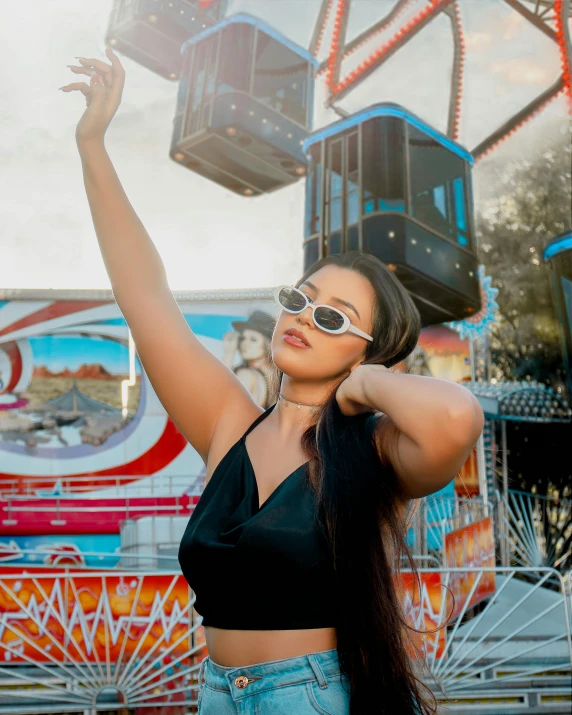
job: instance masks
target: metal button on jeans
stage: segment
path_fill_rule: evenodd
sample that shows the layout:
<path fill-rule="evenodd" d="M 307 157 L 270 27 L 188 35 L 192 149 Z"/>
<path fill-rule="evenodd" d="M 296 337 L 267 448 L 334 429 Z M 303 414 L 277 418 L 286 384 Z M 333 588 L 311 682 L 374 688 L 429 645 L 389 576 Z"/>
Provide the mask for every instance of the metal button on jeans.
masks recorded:
<path fill-rule="evenodd" d="M 249 678 L 246 676 L 242 675 L 235 678 L 234 682 L 235 686 L 241 689 L 245 688 L 249 684 L 258 680 L 262 679 L 259 677 Z"/>

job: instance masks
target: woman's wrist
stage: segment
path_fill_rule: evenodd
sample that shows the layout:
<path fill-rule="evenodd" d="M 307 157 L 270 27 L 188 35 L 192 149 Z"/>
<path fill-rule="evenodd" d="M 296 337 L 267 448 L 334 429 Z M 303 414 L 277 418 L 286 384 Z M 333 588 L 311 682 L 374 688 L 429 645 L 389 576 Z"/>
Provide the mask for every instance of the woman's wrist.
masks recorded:
<path fill-rule="evenodd" d="M 385 372 L 390 372 L 386 367 L 380 364 L 363 364 L 354 369 L 351 375 L 351 386 L 350 390 L 352 399 L 360 404 L 374 409 L 378 409 L 372 400 L 371 391 L 367 388 L 372 386 L 372 382 L 378 376 L 374 373 Z"/>

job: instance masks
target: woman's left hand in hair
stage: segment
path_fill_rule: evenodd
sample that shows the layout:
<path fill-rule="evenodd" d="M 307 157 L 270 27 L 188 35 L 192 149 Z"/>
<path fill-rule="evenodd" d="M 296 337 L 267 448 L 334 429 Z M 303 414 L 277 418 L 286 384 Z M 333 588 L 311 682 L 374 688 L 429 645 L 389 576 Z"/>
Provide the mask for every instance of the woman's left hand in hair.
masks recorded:
<path fill-rule="evenodd" d="M 336 400 L 342 413 L 347 416 L 355 416 L 362 413 L 378 411 L 368 405 L 364 404 L 355 398 L 364 392 L 358 388 L 358 380 L 361 380 L 360 368 L 362 372 L 366 365 L 359 365 L 351 370 L 350 374 L 344 381 L 340 383 L 336 392 Z M 377 365 L 380 369 L 387 370 L 383 365 Z"/>

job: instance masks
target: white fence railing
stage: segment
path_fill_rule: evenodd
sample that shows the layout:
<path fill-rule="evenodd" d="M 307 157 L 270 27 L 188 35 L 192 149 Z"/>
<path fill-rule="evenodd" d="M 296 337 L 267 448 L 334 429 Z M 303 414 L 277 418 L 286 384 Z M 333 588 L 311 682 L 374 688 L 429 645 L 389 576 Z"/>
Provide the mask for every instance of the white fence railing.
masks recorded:
<path fill-rule="evenodd" d="M 40 476 L 1 480 L 0 486 L 0 498 L 4 499 L 16 495 L 37 498 L 44 495 L 65 497 L 92 496 L 96 498 L 129 497 L 179 496 L 185 493 L 200 494 L 204 480 L 204 474 L 180 475 L 158 474 L 160 475 L 105 475 L 101 476 L 85 475 L 66 477 Z"/>
<path fill-rule="evenodd" d="M 572 563 L 572 500 L 564 498 L 551 498 L 509 489 L 508 494 L 501 494 L 497 491 L 495 495 L 496 501 L 499 505 L 498 516 L 498 528 L 501 545 L 502 562 L 505 566 L 513 563 L 520 566 L 536 567 L 541 566 L 553 567 L 562 572 L 568 569 Z"/>
<path fill-rule="evenodd" d="M 485 712 L 501 713 L 529 709 L 549 715 L 569 712 L 571 699 L 572 657 L 570 575 L 564 577 L 554 569 L 542 568 L 535 569 L 497 567 L 468 569 L 420 569 L 420 573 L 439 575 L 443 588 L 454 586 L 455 573 L 465 577 L 472 574 L 472 585 L 455 617 L 443 629 L 425 637 L 426 659 L 424 672 L 420 673 L 449 713 L 474 712 L 480 715 Z M 493 575 L 496 583 L 495 591 L 476 608 L 469 610 L 468 604 L 485 577 Z M 444 625 L 451 605 L 449 598 L 442 598 L 438 612 L 430 612 L 430 620 Z M 426 596 L 418 613 L 417 627 L 422 630 L 427 614 L 435 600 Z"/>
<path fill-rule="evenodd" d="M 0 701 L 0 713 L 45 712 L 76 712 L 172 705 L 190 707 L 196 703 L 196 674 L 204 652 L 204 642 L 196 643 L 196 630 L 201 624 L 193 621 L 194 598 L 180 573 L 150 572 L 146 573 L 121 571 L 64 573 L 56 570 L 46 573 L 32 572 L 0 575 L 0 677 L 4 682 L 3 695 Z"/>
<path fill-rule="evenodd" d="M 163 706 L 195 708 L 198 667 L 206 652 L 200 617 L 193 610 L 194 596 L 179 572 L 90 571 L 68 572 L 27 569 L 27 573 L 0 574 L 0 683 L 3 687 L 0 714 L 14 713 L 101 712 L 112 709 Z M 419 568 L 421 590 L 409 602 L 409 618 L 418 630 L 431 630 L 435 622 L 441 629 L 423 636 L 424 660 L 417 661 L 421 675 L 442 703 L 482 713 L 509 696 L 527 708 L 533 703 L 539 712 L 564 712 L 572 669 L 572 643 L 571 628 L 572 572 L 562 575 L 550 568 Z M 495 587 L 478 606 L 469 607 L 476 591 L 493 576 Z M 452 606 L 447 589 L 453 590 L 456 601 L 455 616 L 446 622 Z M 469 588 L 459 589 L 459 577 L 469 579 Z"/>

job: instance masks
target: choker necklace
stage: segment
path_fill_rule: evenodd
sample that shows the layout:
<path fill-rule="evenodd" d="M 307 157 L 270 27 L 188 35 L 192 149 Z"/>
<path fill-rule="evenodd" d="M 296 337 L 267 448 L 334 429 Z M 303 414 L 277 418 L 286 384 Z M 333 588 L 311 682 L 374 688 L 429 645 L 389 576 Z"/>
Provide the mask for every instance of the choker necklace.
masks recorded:
<path fill-rule="evenodd" d="M 315 409 L 313 409 L 321 406 L 320 404 L 314 404 L 298 403 L 288 399 L 288 398 L 284 397 L 280 391 L 279 394 L 279 398 L 296 405 L 299 410 L 302 406 L 308 406 L 312 408 L 310 412 L 315 414 Z"/>

